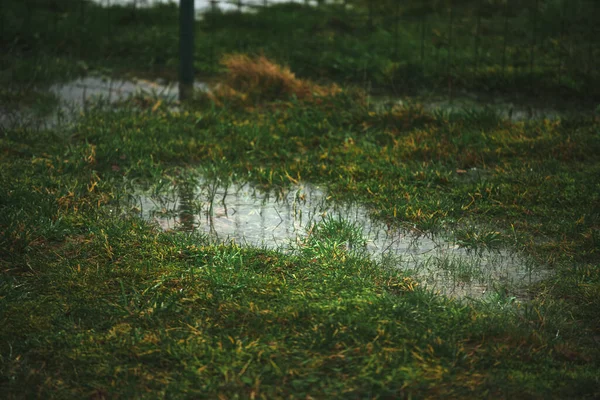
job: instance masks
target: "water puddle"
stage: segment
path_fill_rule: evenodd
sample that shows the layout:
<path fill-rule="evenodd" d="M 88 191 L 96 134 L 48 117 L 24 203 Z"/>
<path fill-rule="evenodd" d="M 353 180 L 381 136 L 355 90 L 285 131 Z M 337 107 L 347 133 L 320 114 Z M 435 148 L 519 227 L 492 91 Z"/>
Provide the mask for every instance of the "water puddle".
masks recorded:
<path fill-rule="evenodd" d="M 588 108 L 570 109 L 565 109 L 559 105 L 536 103 L 528 99 L 511 99 L 501 96 L 494 96 L 487 94 L 480 94 L 465 92 L 460 92 L 451 98 L 447 95 L 418 95 L 414 97 L 404 98 L 377 95 L 370 97 L 375 110 L 382 111 L 397 106 L 401 107 L 411 104 L 422 104 L 424 110 L 433 113 L 440 112 L 449 113 L 480 112 L 489 111 L 497 115 L 502 119 L 514 121 L 542 120 L 547 119 L 552 120 L 562 118 L 567 115 L 582 114 L 590 114 L 594 112 Z"/>
<path fill-rule="evenodd" d="M 178 85 L 173 83 L 169 84 L 144 80 L 125 80 L 90 76 L 74 80 L 67 83 L 56 84 L 51 86 L 49 90 L 60 99 L 61 107 L 70 107 L 83 108 L 90 103 L 100 101 L 105 101 L 112 104 L 124 101 L 135 95 L 141 95 L 157 97 L 169 101 L 177 101 L 179 93 Z M 208 86 L 204 83 L 196 82 L 194 89 L 204 91 L 208 90 Z"/>
<path fill-rule="evenodd" d="M 357 205 L 336 205 L 329 200 L 325 189 L 309 184 L 295 186 L 284 192 L 263 192 L 248 184 L 240 185 L 203 182 L 196 185 L 170 185 L 154 192 L 138 192 L 130 198 L 128 206 L 144 218 L 154 222 L 163 230 L 201 231 L 215 240 L 268 248 L 288 252 L 299 251 L 310 242 L 311 235 L 323 226 L 327 229 L 343 229 L 362 233 L 363 240 L 347 240 L 339 244 L 347 253 L 368 255 L 386 266 L 404 269 L 428 288 L 451 297 L 462 298 L 483 298 L 498 291 L 516 298 L 526 298 L 526 287 L 548 276 L 549 272 L 538 268 L 523 257 L 506 251 L 475 251 L 462 248 L 452 241 L 421 232 L 393 229 L 370 218 L 367 210 Z"/>
<path fill-rule="evenodd" d="M 74 121 L 81 113 L 86 111 L 88 106 L 101 104 L 114 105 L 128 100 L 135 96 L 149 97 L 162 100 L 168 104 L 174 104 L 178 100 L 179 90 L 177 83 L 156 82 L 139 79 L 127 80 L 96 76 L 89 76 L 80 78 L 64 83 L 58 83 L 51 86 L 47 91 L 57 99 L 56 108 L 47 114 L 38 115 L 31 110 L 26 109 L 16 110 L 8 110 L 0 109 L 0 127 L 9 128 L 20 126 L 25 122 L 29 125 L 42 129 L 47 129 Z M 196 91 L 209 91 L 208 85 L 197 81 L 194 86 Z"/>

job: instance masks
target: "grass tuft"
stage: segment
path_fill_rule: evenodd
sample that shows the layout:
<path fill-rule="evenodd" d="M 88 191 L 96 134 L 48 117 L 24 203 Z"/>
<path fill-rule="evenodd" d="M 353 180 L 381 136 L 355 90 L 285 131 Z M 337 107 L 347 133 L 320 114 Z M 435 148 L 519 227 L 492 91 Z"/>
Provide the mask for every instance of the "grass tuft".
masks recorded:
<path fill-rule="evenodd" d="M 325 86 L 318 85 L 308 80 L 297 78 L 291 70 L 272 61 L 263 55 L 254 57 L 243 54 L 228 54 L 222 58 L 221 63 L 227 70 L 223 80 L 215 90 L 212 96 L 217 103 L 232 103 L 247 106 L 263 103 L 289 100 L 294 98 L 303 101 L 312 102 L 319 98 L 336 95 L 342 91 L 336 84 Z"/>

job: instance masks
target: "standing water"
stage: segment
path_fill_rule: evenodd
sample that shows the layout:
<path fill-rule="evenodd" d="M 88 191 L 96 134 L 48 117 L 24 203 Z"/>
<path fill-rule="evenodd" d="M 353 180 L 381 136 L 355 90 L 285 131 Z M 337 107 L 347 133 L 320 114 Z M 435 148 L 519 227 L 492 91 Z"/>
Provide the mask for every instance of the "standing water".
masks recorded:
<path fill-rule="evenodd" d="M 156 192 L 139 191 L 131 197 L 128 206 L 144 218 L 154 222 L 163 230 L 200 231 L 220 242 L 235 242 L 239 244 L 270 248 L 293 253 L 307 244 L 312 234 L 329 224 L 328 230 L 347 227 L 361 238 L 340 243 L 349 254 L 369 256 L 385 265 L 403 269 L 428 288 L 446 295 L 459 298 L 481 298 L 499 290 L 511 296 L 524 297 L 526 286 L 548 276 L 548 271 L 539 269 L 523 257 L 505 250 L 474 251 L 461 247 L 454 241 L 413 230 L 395 229 L 371 219 L 366 208 L 351 204 L 332 204 L 323 188 L 307 184 L 295 186 L 283 192 L 263 192 L 248 184 L 222 184 L 215 181 L 196 184 L 170 185 Z"/>

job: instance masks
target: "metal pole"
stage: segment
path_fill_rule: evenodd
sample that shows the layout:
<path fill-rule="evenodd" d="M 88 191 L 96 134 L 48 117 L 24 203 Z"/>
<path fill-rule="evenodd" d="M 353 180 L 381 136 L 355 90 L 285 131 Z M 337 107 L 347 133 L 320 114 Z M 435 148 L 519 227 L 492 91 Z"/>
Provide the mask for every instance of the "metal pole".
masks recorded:
<path fill-rule="evenodd" d="M 209 22 L 210 32 L 210 65 L 213 66 L 217 64 L 215 52 L 215 43 L 216 21 L 215 16 L 218 8 L 217 4 L 217 0 L 211 0 L 210 2 L 211 6 L 211 10 L 212 14 Z"/>
<path fill-rule="evenodd" d="M 535 49 L 537 37 L 537 23 L 539 4 L 538 5 L 539 0 L 536 0 L 535 5 L 535 7 L 533 17 L 533 30 L 532 41 L 530 51 L 530 66 L 529 70 L 531 78 L 529 79 L 532 79 L 535 59 Z"/>
<path fill-rule="evenodd" d="M 421 41 L 420 54 L 421 64 L 424 65 L 425 45 L 425 17 L 426 19 L 424 12 L 421 18 Z"/>
<path fill-rule="evenodd" d="M 396 0 L 395 15 L 394 36 L 394 56 L 397 60 L 398 54 L 398 41 L 399 21 L 399 12 L 400 14 L 399 6 L 400 4 L 398 0 Z"/>
<path fill-rule="evenodd" d="M 193 64 L 194 40 L 194 0 L 180 0 L 179 18 L 180 30 L 180 39 L 179 37 L 180 53 L 179 98 L 182 101 L 191 97 L 193 90 L 194 75 Z"/>
<path fill-rule="evenodd" d="M 509 0 L 506 0 L 504 11 L 504 26 L 503 41 L 502 64 L 502 74 L 503 78 L 505 77 L 506 59 L 507 44 L 508 30 L 508 20 L 509 22 L 508 16 Z"/>
<path fill-rule="evenodd" d="M 452 105 L 453 97 L 453 78 L 452 74 L 453 74 L 452 64 L 453 60 L 452 61 L 453 51 L 453 34 L 454 12 L 453 7 L 454 5 L 452 1 L 450 1 L 450 16 L 449 29 L 448 52 L 448 63 L 447 68 L 448 80 L 449 100 Z"/>
<path fill-rule="evenodd" d="M 589 32 L 588 55 L 588 62 L 586 66 L 586 74 L 589 74 L 592 69 L 593 59 L 593 48 L 594 28 L 594 24 L 593 15 L 595 15 L 595 10 L 593 2 L 591 5 L 592 9 L 592 11 L 590 14 Z"/>
<path fill-rule="evenodd" d="M 111 24 L 111 13 L 112 15 L 111 6 L 111 1 L 107 0 L 106 9 L 107 20 L 106 21 L 106 31 L 107 29 L 106 35 L 107 37 L 112 39 L 112 32 L 113 32 Z"/>
<path fill-rule="evenodd" d="M 85 22 L 85 1 L 81 0 L 79 4 L 80 18 L 80 35 L 82 34 L 81 30 L 82 31 L 86 25 Z M 81 35 L 78 39 L 78 55 L 81 59 L 82 57 L 82 38 Z"/>
<path fill-rule="evenodd" d="M 558 64 L 558 85 L 560 85 L 562 80 L 563 58 L 563 53 L 562 49 L 565 30 L 565 26 L 566 12 L 567 3 L 563 0 L 561 10 L 561 23 L 560 38 L 558 44 L 558 59 L 559 57 Z"/>

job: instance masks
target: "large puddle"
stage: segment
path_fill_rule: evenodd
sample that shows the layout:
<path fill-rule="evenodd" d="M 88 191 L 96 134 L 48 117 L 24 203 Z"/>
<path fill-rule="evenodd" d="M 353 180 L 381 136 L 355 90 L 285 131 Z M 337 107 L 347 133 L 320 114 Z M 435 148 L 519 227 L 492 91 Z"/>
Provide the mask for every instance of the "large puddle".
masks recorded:
<path fill-rule="evenodd" d="M 394 229 L 371 219 L 367 210 L 359 205 L 336 205 L 329 201 L 324 188 L 307 184 L 295 186 L 284 192 L 263 192 L 248 184 L 238 185 L 231 183 L 224 185 L 217 182 L 202 182 L 198 184 L 167 185 L 156 191 L 138 192 L 130 198 L 128 206 L 144 218 L 154 222 L 163 230 L 201 231 L 220 242 L 232 242 L 289 252 L 299 251 L 310 243 L 311 236 L 321 228 L 320 235 L 340 229 L 360 233 L 359 239 L 349 239 L 336 244 L 337 248 L 352 254 L 362 254 L 373 258 L 386 266 L 403 269 L 428 288 L 448 296 L 459 298 L 481 298 L 497 293 L 518 298 L 526 298 L 526 287 L 548 276 L 549 272 L 534 265 L 524 257 L 505 250 L 477 251 L 462 248 L 451 240 L 416 231 Z"/>

